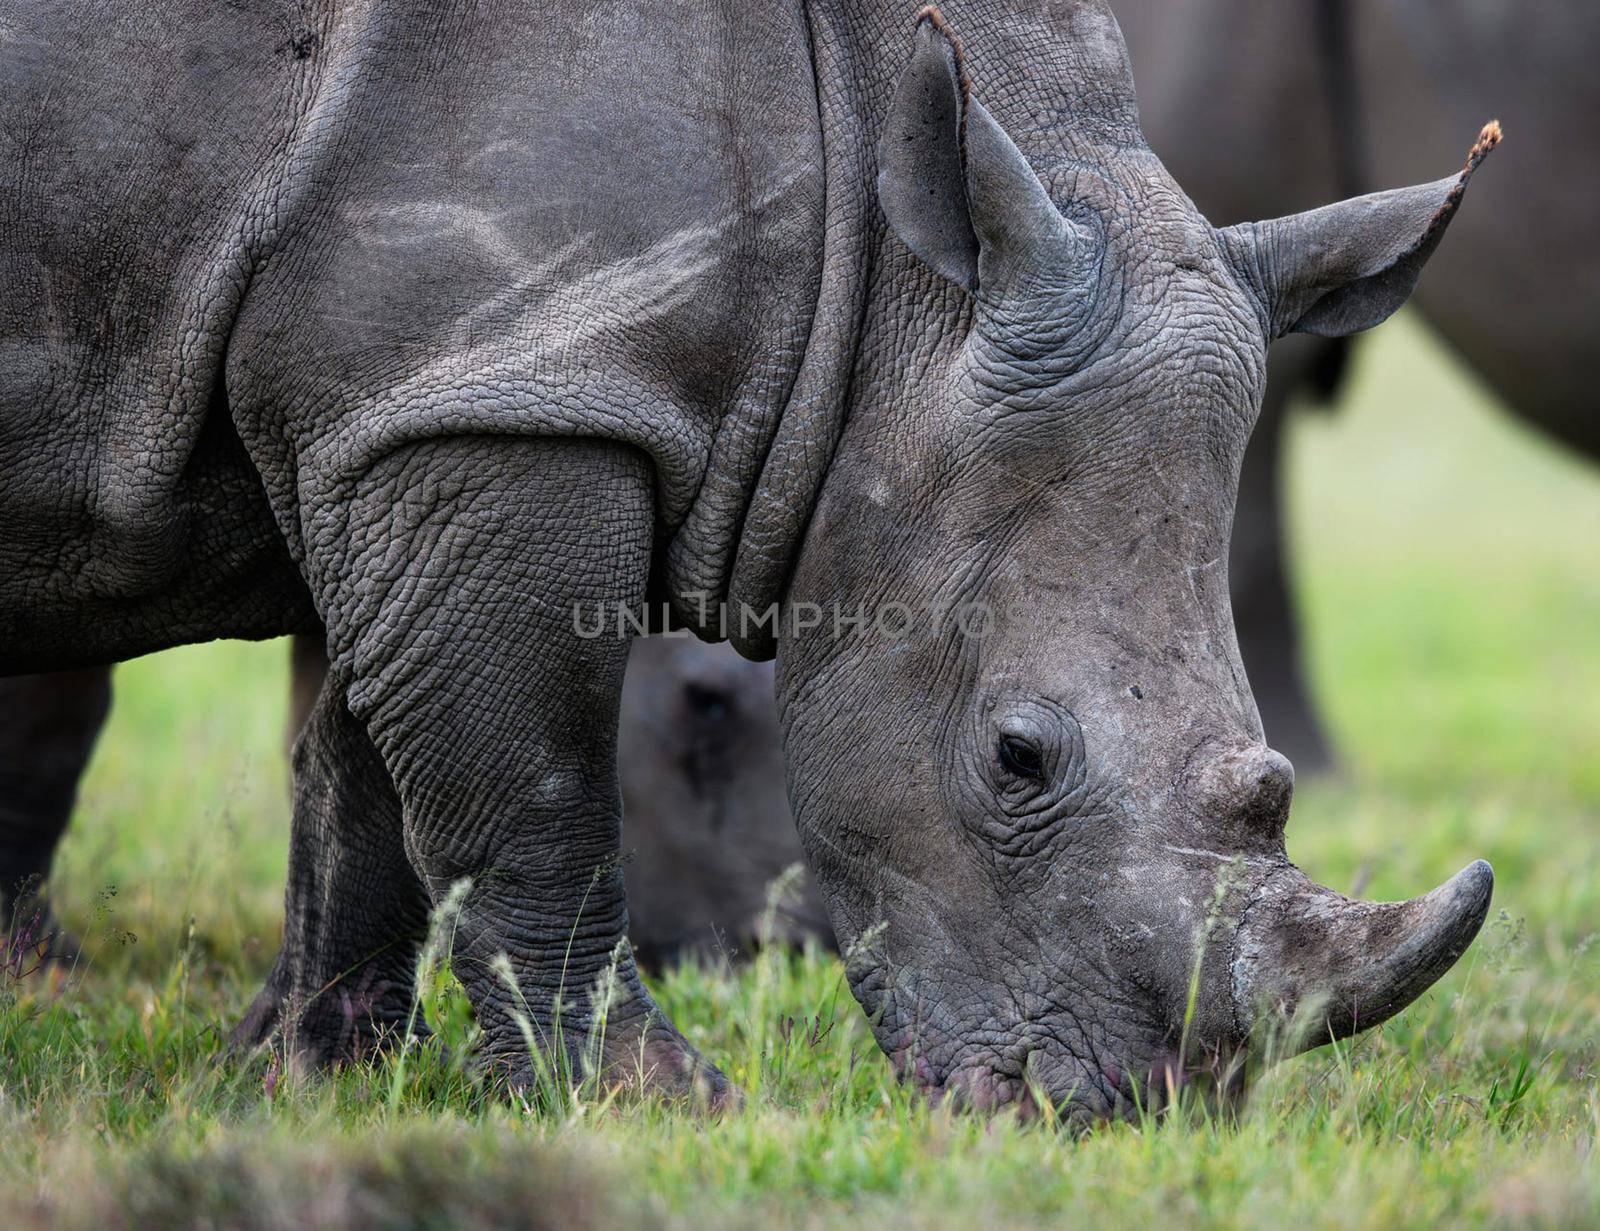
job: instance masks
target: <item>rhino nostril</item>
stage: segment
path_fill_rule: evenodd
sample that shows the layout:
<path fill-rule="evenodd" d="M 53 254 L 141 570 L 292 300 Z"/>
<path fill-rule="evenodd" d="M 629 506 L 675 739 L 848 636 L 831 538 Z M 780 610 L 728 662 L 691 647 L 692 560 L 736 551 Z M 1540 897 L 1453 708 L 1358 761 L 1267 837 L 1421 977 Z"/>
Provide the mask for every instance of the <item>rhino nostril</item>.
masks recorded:
<path fill-rule="evenodd" d="M 1218 748 L 1214 745 L 1202 751 L 1191 764 L 1190 787 L 1195 804 L 1208 816 L 1234 819 L 1250 828 L 1280 834 L 1285 824 L 1294 787 L 1294 769 L 1286 757 L 1261 743 L 1242 742 Z"/>

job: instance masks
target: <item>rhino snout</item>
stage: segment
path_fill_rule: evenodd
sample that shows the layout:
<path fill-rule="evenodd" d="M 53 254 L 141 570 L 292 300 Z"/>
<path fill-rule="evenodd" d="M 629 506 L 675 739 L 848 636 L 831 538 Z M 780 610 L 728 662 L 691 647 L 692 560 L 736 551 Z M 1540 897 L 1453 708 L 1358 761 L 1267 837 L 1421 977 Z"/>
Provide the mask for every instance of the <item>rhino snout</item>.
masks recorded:
<path fill-rule="evenodd" d="M 1206 823 L 1231 823 L 1248 836 L 1271 841 L 1281 840 L 1286 825 L 1295 784 L 1294 767 L 1284 755 L 1257 741 L 1205 745 L 1189 764 L 1186 787 L 1194 810 Z"/>

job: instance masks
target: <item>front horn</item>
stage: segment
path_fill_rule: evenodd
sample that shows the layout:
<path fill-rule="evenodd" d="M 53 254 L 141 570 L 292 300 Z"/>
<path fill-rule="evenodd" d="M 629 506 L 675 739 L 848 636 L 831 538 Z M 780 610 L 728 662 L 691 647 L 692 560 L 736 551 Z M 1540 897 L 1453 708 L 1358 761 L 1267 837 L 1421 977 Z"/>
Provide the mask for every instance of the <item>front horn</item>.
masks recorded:
<path fill-rule="evenodd" d="M 1231 968 L 1233 998 L 1240 1027 L 1259 1044 L 1266 1016 L 1285 1026 L 1288 1055 L 1346 1037 L 1384 1021 L 1410 1004 L 1455 963 L 1478 933 L 1490 903 L 1494 881 L 1491 865 L 1478 859 L 1435 890 L 1405 902 L 1375 903 L 1352 900 L 1318 885 L 1292 867 L 1271 879 L 1257 894 L 1240 922 Z"/>

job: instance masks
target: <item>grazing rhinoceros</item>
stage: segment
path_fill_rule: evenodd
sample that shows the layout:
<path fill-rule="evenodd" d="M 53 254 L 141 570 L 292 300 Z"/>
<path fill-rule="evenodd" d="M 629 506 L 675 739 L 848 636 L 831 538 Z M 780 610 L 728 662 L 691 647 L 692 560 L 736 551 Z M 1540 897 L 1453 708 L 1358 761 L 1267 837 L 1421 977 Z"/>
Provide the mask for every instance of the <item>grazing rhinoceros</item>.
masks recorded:
<path fill-rule="evenodd" d="M 618 722 L 619 776 L 624 806 L 630 941 L 639 960 L 658 967 L 683 954 L 736 952 L 760 940 L 832 940 L 821 899 L 810 880 L 780 886 L 780 879 L 803 858 L 786 795 L 770 664 L 743 659 L 726 647 L 672 637 L 647 637 L 633 643 Z M 77 954 L 76 938 L 57 924 L 42 893 L 57 845 L 65 834 L 80 778 L 109 709 L 111 670 L 100 667 L 0 678 L 0 937 L 44 956 L 70 961 Z M 293 637 L 292 693 L 288 726 L 290 745 L 309 717 L 327 669 L 319 638 Z"/>
<path fill-rule="evenodd" d="M 1291 212 L 1334 193 L 1359 192 L 1379 183 L 1473 117 L 1494 110 L 1520 138 L 1462 225 L 1470 242 L 1454 241 L 1417 295 L 1422 314 L 1517 414 L 1590 457 L 1600 457 L 1600 224 L 1600 147 L 1592 131 L 1600 106 L 1600 6 L 1461 4 L 1430 0 L 1364 5 L 1341 0 L 1291 5 L 1271 0 L 1114 0 L 1140 81 L 1142 121 L 1152 145 L 1210 218 L 1233 219 Z M 1302 770 L 1331 764 L 1329 746 L 1300 673 L 1297 622 L 1287 583 L 1281 530 L 1279 448 L 1284 413 L 1293 393 L 1339 369 L 1339 341 L 1298 337 L 1273 348 L 1265 403 L 1245 462 L 1231 555 L 1234 606 L 1241 646 L 1268 734 Z"/>
<path fill-rule="evenodd" d="M 1284 1011 L 1310 1043 L 1390 1016 L 1450 967 L 1485 917 L 1493 876 L 1482 862 L 1409 903 L 1354 903 L 1309 882 L 1284 856 L 1292 768 L 1266 745 L 1235 645 L 1225 576 L 1239 461 L 1261 398 L 1268 340 L 1296 328 L 1330 335 L 1374 326 L 1405 299 L 1493 138 L 1485 133 L 1460 175 L 1269 222 L 1213 229 L 1144 144 L 1119 28 L 1101 0 L 962 4 L 965 56 L 939 13 L 890 3 L 506 5 L 472 13 L 419 3 L 50 3 L 9 12 L 0 126 L 7 137 L 0 592 L 5 668 L 29 672 L 117 658 L 185 640 L 327 628 L 333 668 L 298 747 L 284 949 L 240 1037 L 282 1032 L 310 1059 L 347 1056 L 405 1013 L 417 937 L 432 903 L 455 903 L 454 956 L 493 1062 L 525 1081 L 529 1045 L 584 1049 L 596 1010 L 583 991 L 616 964 L 599 1062 L 609 1078 L 721 1099 L 728 1088 L 647 997 L 625 945 L 615 735 L 629 624 L 606 616 L 660 595 L 684 622 L 758 657 L 774 652 L 791 802 L 856 993 L 894 1064 L 921 1088 L 987 1107 L 1046 1097 L 1074 1118 L 1128 1113 L 1155 1078 L 1235 1056 Z"/>

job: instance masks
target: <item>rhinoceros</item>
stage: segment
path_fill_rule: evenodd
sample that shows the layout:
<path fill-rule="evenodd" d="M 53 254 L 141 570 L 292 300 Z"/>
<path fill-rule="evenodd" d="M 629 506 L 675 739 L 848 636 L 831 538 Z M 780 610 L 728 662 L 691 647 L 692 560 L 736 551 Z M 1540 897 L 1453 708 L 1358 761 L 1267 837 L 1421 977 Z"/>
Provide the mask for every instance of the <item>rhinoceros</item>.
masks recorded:
<path fill-rule="evenodd" d="M 285 1037 L 309 1061 L 333 1062 L 380 1038 L 406 1013 L 418 937 L 433 906 L 453 911 L 453 954 L 493 1065 L 526 1082 L 543 1047 L 665 1096 L 737 1097 L 651 1001 L 626 946 L 615 734 L 633 613 L 663 602 L 682 626 L 774 660 L 790 803 L 857 996 L 893 1065 L 919 1089 L 985 1109 L 1046 1101 L 1075 1122 L 1150 1106 L 1164 1078 L 1250 1055 L 1280 1024 L 1306 1046 L 1385 1020 L 1441 976 L 1481 926 L 1493 880 L 1482 861 L 1406 903 L 1352 902 L 1309 881 L 1284 853 L 1292 766 L 1265 744 L 1234 636 L 1225 573 L 1239 466 L 1263 390 L 1268 341 L 1288 331 L 1341 334 L 1374 326 L 1406 299 L 1496 136 L 1486 128 L 1458 174 L 1289 217 L 1216 229 L 1197 211 L 1144 141 L 1121 32 L 1102 0 L 961 3 L 961 40 L 941 13 L 884 2 L 500 5 L 471 12 L 412 1 L 73 4 L 13 5 L 3 63 L 4 200 L 0 667 L 21 673 L 116 659 L 181 641 L 326 629 L 332 669 L 297 748 L 284 947 L 238 1038 Z"/>
<path fill-rule="evenodd" d="M 629 940 L 640 963 L 660 968 L 683 956 L 739 955 L 762 941 L 832 943 L 826 913 L 814 885 L 807 878 L 786 878 L 804 860 L 787 802 L 770 663 L 745 660 L 724 646 L 670 637 L 643 637 L 632 644 L 619 717 L 618 754 L 629 909 Z M 58 844 L 68 828 L 81 776 L 109 710 L 112 671 L 94 668 L 0 678 L 0 938 L 46 958 L 70 963 L 78 954 L 78 940 L 55 920 L 44 891 Z M 316 701 L 327 667 L 319 637 L 293 637 L 288 742 L 290 749 Z"/>
<path fill-rule="evenodd" d="M 1416 298 L 1423 316 L 1519 417 L 1590 458 L 1599 458 L 1600 302 L 1600 150 L 1593 133 L 1600 83 L 1592 67 L 1600 50 L 1600 9 L 1592 5 L 1463 5 L 1421 0 L 1370 6 L 1340 0 L 1288 5 L 1265 0 L 1114 0 L 1140 80 L 1142 117 L 1149 140 L 1210 218 L 1233 219 L 1294 211 L 1335 192 L 1356 193 L 1375 185 L 1481 109 L 1493 109 L 1520 138 L 1464 224 L 1467 241 L 1453 243 Z M 1342 368 L 1341 341 L 1298 337 L 1273 348 L 1263 409 L 1246 459 L 1231 554 L 1235 614 L 1243 652 L 1268 734 L 1301 770 L 1329 768 L 1335 760 L 1303 677 L 1281 527 L 1279 448 L 1285 411 L 1294 393 L 1325 383 Z"/>

